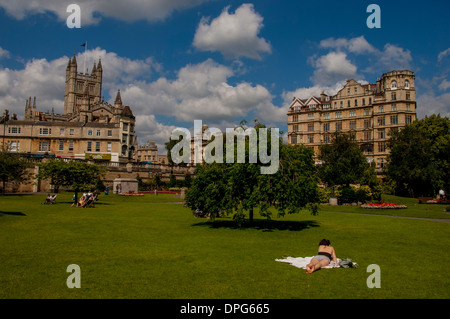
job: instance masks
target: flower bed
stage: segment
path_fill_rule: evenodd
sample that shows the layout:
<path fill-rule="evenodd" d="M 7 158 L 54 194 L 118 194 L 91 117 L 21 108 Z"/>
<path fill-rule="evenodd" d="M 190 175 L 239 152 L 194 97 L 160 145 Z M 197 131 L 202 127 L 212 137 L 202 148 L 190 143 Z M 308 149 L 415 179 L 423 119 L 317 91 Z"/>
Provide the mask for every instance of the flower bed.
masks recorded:
<path fill-rule="evenodd" d="M 383 203 L 369 203 L 362 205 L 361 204 L 361 208 L 370 209 L 405 209 L 408 207 L 404 205 L 393 204 L 391 203 L 387 203 L 381 202 Z"/>
<path fill-rule="evenodd" d="M 142 193 L 126 192 L 125 193 L 121 193 L 118 195 L 127 196 L 143 196 L 143 194 Z"/>

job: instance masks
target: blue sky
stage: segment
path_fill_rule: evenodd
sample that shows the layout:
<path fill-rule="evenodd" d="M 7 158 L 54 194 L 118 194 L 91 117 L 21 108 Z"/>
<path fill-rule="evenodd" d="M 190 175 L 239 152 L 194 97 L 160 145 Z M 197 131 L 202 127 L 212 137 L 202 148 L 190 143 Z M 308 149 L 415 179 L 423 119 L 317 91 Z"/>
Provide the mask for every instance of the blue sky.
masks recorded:
<path fill-rule="evenodd" d="M 67 1 L 53 0 L 16 1 L 0 0 L 0 112 L 6 109 L 22 118 L 27 97 L 36 95 L 38 110 L 63 113 L 65 67 L 70 56 L 77 54 L 79 72 L 83 66 L 85 57 L 81 44 L 87 41 L 86 65 L 89 70 L 101 57 L 104 71 L 103 96 L 112 103 L 116 93 L 120 88 L 123 102 L 131 107 L 137 119 L 136 129 L 140 144 L 153 139 L 161 148 L 176 126 L 192 128 L 195 118 L 220 129 L 233 126 L 244 119 L 250 123 L 256 118 L 267 125 L 287 131 L 287 107 L 293 96 L 305 98 L 323 92 L 335 94 L 348 78 L 373 83 L 384 73 L 396 69 L 408 69 L 415 72 L 419 119 L 434 113 L 450 116 L 450 21 L 448 17 L 450 2 L 441 0 L 421 1 L 333 1 L 263 0 L 248 1 L 200 0 L 128 0 Z M 367 25 L 367 6 L 372 3 L 379 4 L 381 11 L 381 29 L 370 29 Z M 67 28 L 67 5 L 77 3 L 81 10 L 81 28 Z"/>

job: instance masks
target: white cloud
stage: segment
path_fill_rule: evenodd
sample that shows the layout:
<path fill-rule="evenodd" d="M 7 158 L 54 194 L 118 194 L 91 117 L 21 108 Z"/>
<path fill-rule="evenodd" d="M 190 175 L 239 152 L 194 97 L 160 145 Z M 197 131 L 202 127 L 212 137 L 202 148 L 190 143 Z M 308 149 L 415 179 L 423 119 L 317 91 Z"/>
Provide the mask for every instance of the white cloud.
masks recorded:
<path fill-rule="evenodd" d="M 219 16 L 210 22 L 208 18 L 202 18 L 196 31 L 193 43 L 194 47 L 202 51 L 219 51 L 227 58 L 233 58 L 246 57 L 254 59 L 261 59 L 260 53 L 271 53 L 271 45 L 264 39 L 257 36 L 263 26 L 263 17 L 256 13 L 252 4 L 243 4 L 237 9 L 233 15 L 228 12 L 229 7 L 226 7 Z"/>
<path fill-rule="evenodd" d="M 174 11 L 186 9 L 194 7 L 210 0 L 148 0 L 144 1 L 140 0 L 130 0 L 126 1 L 120 0 L 78 0 L 75 2 L 56 0 L 11 1 L 9 0 L 0 0 L 0 7 L 3 7 L 8 14 L 18 19 L 23 19 L 30 15 L 49 12 L 56 14 L 59 19 L 65 21 L 70 14 L 66 12 L 67 6 L 72 3 L 78 4 L 81 9 L 81 21 L 82 25 L 86 25 L 98 23 L 99 19 L 98 15 L 115 18 L 119 20 L 130 22 L 140 20 L 145 20 L 150 21 L 161 20 L 171 15 Z"/>
<path fill-rule="evenodd" d="M 439 86 L 439 89 L 443 91 L 445 91 L 449 89 L 450 87 L 450 81 L 447 81 L 445 78 Z"/>
<path fill-rule="evenodd" d="M 353 78 L 357 76 L 357 67 L 353 64 L 347 59 L 347 54 L 340 52 L 331 52 L 326 55 L 320 57 L 316 59 L 312 59 L 311 62 L 316 69 L 311 79 L 315 84 L 320 85 L 330 85 L 347 78 Z"/>
<path fill-rule="evenodd" d="M 369 53 L 373 53 L 377 52 L 377 49 L 367 42 L 364 36 L 360 36 L 352 39 L 340 38 L 336 39 L 332 38 L 325 39 L 320 42 L 320 48 L 328 48 L 342 50 L 346 50 L 346 51 L 358 54 Z"/>
<path fill-rule="evenodd" d="M 450 48 L 447 49 L 439 53 L 438 58 L 438 62 L 441 62 L 446 56 L 450 55 Z"/>
<path fill-rule="evenodd" d="M 429 92 L 424 94 L 418 95 L 417 100 L 417 114 L 420 119 L 433 114 L 440 114 L 441 116 L 445 116 L 450 117 L 450 93 L 448 93 L 436 96 L 433 92 Z"/>
<path fill-rule="evenodd" d="M 10 55 L 9 51 L 6 50 L 0 47 L 0 59 L 3 58 L 8 58 Z"/>
<path fill-rule="evenodd" d="M 389 43 L 384 46 L 384 50 L 379 55 L 379 60 L 382 65 L 392 70 L 410 69 L 411 67 L 412 58 L 410 50 L 404 49 L 395 45 Z"/>
<path fill-rule="evenodd" d="M 254 85 L 244 82 L 233 86 L 228 83 L 228 78 L 233 75 L 233 70 L 209 59 L 201 63 L 193 65 L 188 65 L 179 70 L 176 79 L 172 80 L 162 77 L 153 82 L 138 82 L 131 85 L 121 92 L 122 97 L 137 107 L 137 111 L 142 114 L 160 114 L 174 116 L 178 121 L 189 122 L 198 119 L 203 120 L 205 123 L 227 121 L 248 115 L 253 110 L 257 110 L 261 120 L 266 119 L 284 121 L 284 110 L 272 105 L 272 97 L 269 91 L 261 85 Z"/>

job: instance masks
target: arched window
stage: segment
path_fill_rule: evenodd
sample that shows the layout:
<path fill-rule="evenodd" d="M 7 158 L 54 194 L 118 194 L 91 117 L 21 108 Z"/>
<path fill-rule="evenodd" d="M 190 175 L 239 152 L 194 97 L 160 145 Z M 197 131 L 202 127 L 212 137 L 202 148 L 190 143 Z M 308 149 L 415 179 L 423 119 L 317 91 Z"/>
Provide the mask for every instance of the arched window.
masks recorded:
<path fill-rule="evenodd" d="M 407 80 L 405 80 L 405 89 L 409 89 L 410 87 L 409 81 Z"/>
<path fill-rule="evenodd" d="M 395 80 L 391 82 L 391 89 L 397 89 L 397 80 L 396 82 Z"/>

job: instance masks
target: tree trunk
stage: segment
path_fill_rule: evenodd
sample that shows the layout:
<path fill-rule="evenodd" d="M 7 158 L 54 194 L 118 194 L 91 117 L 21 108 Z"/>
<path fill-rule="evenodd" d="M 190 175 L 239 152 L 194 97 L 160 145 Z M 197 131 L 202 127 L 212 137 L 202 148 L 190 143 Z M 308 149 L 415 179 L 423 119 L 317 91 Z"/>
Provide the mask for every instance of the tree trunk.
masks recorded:
<path fill-rule="evenodd" d="M 250 224 L 253 224 L 253 216 L 254 218 L 253 208 L 251 208 L 249 212 L 249 220 Z"/>

